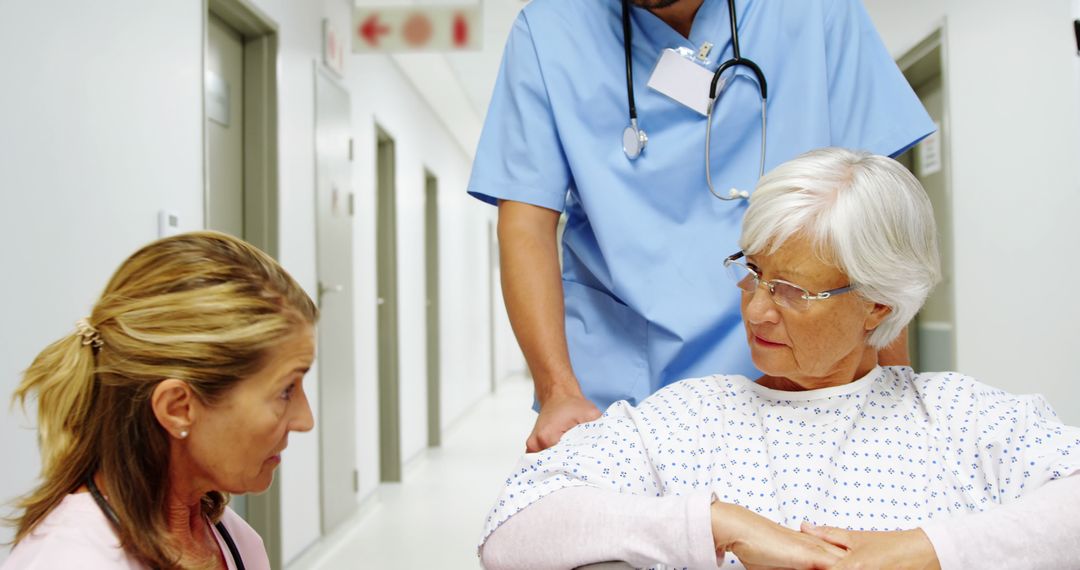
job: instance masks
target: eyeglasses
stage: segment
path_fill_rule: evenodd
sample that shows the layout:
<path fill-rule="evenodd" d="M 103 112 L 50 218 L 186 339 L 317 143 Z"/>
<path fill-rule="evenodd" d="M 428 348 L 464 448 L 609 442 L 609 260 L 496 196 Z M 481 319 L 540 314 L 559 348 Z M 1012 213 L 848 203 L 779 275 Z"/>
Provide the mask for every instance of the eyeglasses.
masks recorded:
<path fill-rule="evenodd" d="M 777 279 L 765 281 L 761 279 L 761 275 L 754 269 L 736 260 L 744 257 L 744 252 L 740 251 L 724 259 L 723 264 L 729 275 L 740 289 L 748 293 L 754 292 L 760 284 L 766 285 L 774 302 L 780 306 L 798 311 L 804 311 L 809 309 L 811 301 L 822 300 L 851 291 L 855 288 L 851 285 L 817 293 L 811 292 L 804 288 L 789 282 Z"/>

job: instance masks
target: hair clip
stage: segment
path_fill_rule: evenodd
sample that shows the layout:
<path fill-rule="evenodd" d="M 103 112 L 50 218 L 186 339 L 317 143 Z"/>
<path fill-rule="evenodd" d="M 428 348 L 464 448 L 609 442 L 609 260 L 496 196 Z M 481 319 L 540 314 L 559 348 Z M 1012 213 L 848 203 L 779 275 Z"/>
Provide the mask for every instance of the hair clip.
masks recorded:
<path fill-rule="evenodd" d="M 82 346 L 91 346 L 96 349 L 101 348 L 104 344 L 102 339 L 98 330 L 92 326 L 86 318 L 82 318 L 75 322 L 76 330 L 76 334 L 82 337 Z"/>

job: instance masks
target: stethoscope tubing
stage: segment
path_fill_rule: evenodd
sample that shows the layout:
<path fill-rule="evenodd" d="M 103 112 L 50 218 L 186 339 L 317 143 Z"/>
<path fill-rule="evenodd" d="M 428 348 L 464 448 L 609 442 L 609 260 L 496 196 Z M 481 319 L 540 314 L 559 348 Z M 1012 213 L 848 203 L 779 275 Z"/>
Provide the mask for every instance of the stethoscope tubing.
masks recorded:
<path fill-rule="evenodd" d="M 761 100 L 761 141 L 758 176 L 759 180 L 763 176 L 766 152 L 767 112 L 768 89 L 765 75 L 757 64 L 749 59 L 741 57 L 734 0 L 728 0 L 730 29 L 732 38 L 733 57 L 721 63 L 714 73 L 710 84 L 709 99 L 706 120 L 705 158 L 706 181 L 709 192 L 717 198 L 725 201 L 749 198 L 749 193 L 732 188 L 727 197 L 715 191 L 711 177 L 711 131 L 712 119 L 718 98 L 717 89 L 722 76 L 727 70 L 737 66 L 743 66 L 750 70 L 755 77 Z M 622 22 L 627 88 L 628 110 L 630 125 L 624 133 L 623 140 L 624 152 L 630 160 L 636 159 L 643 151 L 648 139 L 644 132 L 638 125 L 634 92 L 631 50 L 632 40 L 629 0 L 622 0 Z"/>

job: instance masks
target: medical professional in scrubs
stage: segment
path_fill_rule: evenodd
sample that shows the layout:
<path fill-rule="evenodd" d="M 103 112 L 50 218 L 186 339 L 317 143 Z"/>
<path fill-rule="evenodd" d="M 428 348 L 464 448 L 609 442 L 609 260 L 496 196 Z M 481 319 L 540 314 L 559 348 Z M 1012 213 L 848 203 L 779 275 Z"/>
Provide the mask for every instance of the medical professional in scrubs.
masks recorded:
<path fill-rule="evenodd" d="M 633 93 L 638 126 L 647 132 L 647 145 L 635 159 L 624 151 L 623 133 L 630 123 L 621 0 L 533 0 L 522 9 L 511 31 L 478 148 L 468 192 L 499 207 L 498 231 L 504 296 L 511 322 L 532 374 L 540 413 L 526 448 L 535 452 L 554 444 L 572 426 L 594 419 L 615 400 L 637 403 L 669 382 L 721 372 L 755 376 L 739 317 L 739 292 L 727 286 L 722 259 L 736 245 L 746 200 L 719 200 L 706 187 L 705 114 L 673 97 L 677 90 L 708 89 L 699 85 L 647 86 L 666 48 L 711 72 L 734 54 L 728 3 L 722 0 L 632 0 L 628 3 Z M 758 65 L 768 84 L 764 171 L 811 149 L 833 145 L 895 156 L 934 130 L 932 122 L 883 45 L 859 0 L 734 0 L 740 55 Z M 714 106 L 708 160 L 713 185 L 722 196 L 730 188 L 752 190 L 759 175 L 762 141 L 762 97 L 752 69 L 737 65 L 726 76 Z M 561 211 L 566 214 L 561 275 L 555 233 Z"/>

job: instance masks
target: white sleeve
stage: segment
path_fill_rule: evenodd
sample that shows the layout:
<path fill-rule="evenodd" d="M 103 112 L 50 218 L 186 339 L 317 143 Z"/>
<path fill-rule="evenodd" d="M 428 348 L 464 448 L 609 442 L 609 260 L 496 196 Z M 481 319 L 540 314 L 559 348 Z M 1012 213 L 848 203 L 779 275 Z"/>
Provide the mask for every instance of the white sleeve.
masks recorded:
<path fill-rule="evenodd" d="M 1014 501 L 983 512 L 932 522 L 922 527 L 935 548 L 942 570 L 977 568 L 1010 568 L 1075 569 L 1080 567 L 1080 473 L 1061 479 L 1052 481 Z"/>
<path fill-rule="evenodd" d="M 573 568 L 587 564 L 611 561 L 624 561 L 635 567 L 647 567 L 659 564 L 678 567 L 715 569 L 718 565 L 712 537 L 710 505 L 713 499 L 711 492 L 703 491 L 681 496 L 652 497 L 631 495 L 590 487 L 571 487 L 553 492 L 514 515 L 491 534 L 481 549 L 481 563 L 489 570 L 516 569 L 540 570 Z"/>

